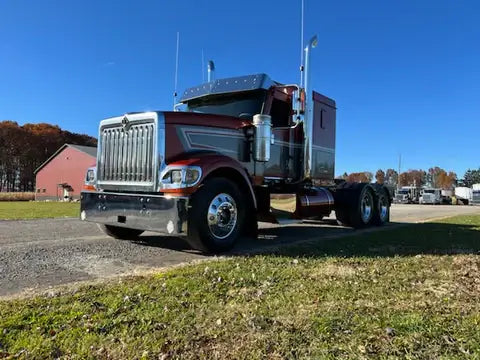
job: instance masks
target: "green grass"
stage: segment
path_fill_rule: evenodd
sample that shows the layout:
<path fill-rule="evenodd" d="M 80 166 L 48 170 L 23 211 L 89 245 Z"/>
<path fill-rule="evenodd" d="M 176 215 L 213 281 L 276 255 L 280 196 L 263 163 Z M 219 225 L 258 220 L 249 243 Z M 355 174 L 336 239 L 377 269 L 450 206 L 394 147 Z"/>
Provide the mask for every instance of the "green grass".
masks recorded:
<path fill-rule="evenodd" d="M 13 201 L 11 202 L 0 202 L 0 220 L 32 219 L 45 218 L 70 217 L 79 217 L 80 206 L 79 203 L 53 202 L 31 202 Z"/>
<path fill-rule="evenodd" d="M 86 286 L 47 296 L 0 302 L 0 350 L 5 354 L 36 358 L 133 358 L 283 359 L 288 358 L 417 358 L 421 359 L 480 358 L 480 216 L 465 216 L 427 224 L 422 224 L 281 249 L 276 253 L 231 258 L 177 268 L 151 276 L 129 278 L 103 285 Z"/>

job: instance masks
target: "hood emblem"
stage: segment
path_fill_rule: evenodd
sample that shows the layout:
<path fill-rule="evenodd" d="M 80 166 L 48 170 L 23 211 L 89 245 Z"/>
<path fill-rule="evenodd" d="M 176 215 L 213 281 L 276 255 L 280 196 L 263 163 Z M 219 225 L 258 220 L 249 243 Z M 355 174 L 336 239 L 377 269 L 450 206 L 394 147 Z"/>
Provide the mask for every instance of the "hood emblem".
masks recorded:
<path fill-rule="evenodd" d="M 130 126 L 130 122 L 127 117 L 128 116 L 124 116 L 121 122 L 122 126 L 122 127 L 124 130 L 128 130 Z"/>

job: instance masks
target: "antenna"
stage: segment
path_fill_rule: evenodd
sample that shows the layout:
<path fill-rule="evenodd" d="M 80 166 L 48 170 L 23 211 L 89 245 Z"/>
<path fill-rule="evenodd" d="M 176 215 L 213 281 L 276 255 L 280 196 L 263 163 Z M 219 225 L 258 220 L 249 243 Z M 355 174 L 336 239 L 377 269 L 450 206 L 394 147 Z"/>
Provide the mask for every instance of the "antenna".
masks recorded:
<path fill-rule="evenodd" d="M 204 51 L 202 48 L 202 83 L 206 82 L 205 81 L 205 76 L 204 61 Z"/>
<path fill-rule="evenodd" d="M 300 38 L 301 46 L 301 51 L 300 72 L 300 87 L 303 87 L 304 75 L 304 9 L 305 5 L 304 0 L 301 0 L 301 40 Z"/>
<path fill-rule="evenodd" d="M 175 111 L 175 106 L 177 103 L 177 95 L 178 77 L 178 72 L 179 54 L 179 32 L 177 32 L 176 52 L 176 66 L 175 71 L 174 90 L 174 109 Z"/>

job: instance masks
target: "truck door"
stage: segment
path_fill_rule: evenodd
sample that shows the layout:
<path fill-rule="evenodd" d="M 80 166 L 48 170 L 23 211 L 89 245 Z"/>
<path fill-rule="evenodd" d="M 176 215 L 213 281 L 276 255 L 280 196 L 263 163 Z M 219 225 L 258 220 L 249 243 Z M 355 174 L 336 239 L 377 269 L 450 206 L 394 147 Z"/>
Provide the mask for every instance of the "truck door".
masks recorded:
<path fill-rule="evenodd" d="M 293 140 L 300 129 L 292 129 L 291 124 L 291 115 L 292 113 L 291 102 L 287 97 L 281 98 L 274 96 L 271 101 L 270 114 L 272 118 L 272 131 L 274 139 L 271 149 L 271 157 L 269 162 L 265 163 L 264 172 L 265 177 L 284 179 L 295 178 L 294 157 L 295 159 L 295 149 L 293 145 Z"/>

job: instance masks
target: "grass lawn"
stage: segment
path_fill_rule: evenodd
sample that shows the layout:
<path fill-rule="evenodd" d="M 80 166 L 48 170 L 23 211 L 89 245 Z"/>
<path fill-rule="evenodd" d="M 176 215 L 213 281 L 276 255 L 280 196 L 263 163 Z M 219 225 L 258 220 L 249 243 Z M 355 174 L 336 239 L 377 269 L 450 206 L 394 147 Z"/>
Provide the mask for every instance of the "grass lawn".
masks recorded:
<path fill-rule="evenodd" d="M 80 207 L 79 203 L 55 202 L 42 202 L 6 201 L 4 202 L 0 202 L 0 220 L 30 219 L 43 218 L 70 217 L 79 217 Z"/>
<path fill-rule="evenodd" d="M 0 354 L 42 358 L 53 357 L 80 358 L 184 358 L 253 359 L 314 358 L 417 358 L 421 359 L 480 358 L 480 216 L 462 216 L 435 223 L 422 224 L 299 246 L 281 248 L 279 252 L 248 257 L 235 257 L 177 268 L 151 276 L 130 278 L 103 285 L 87 286 L 47 296 L 0 302 Z"/>

